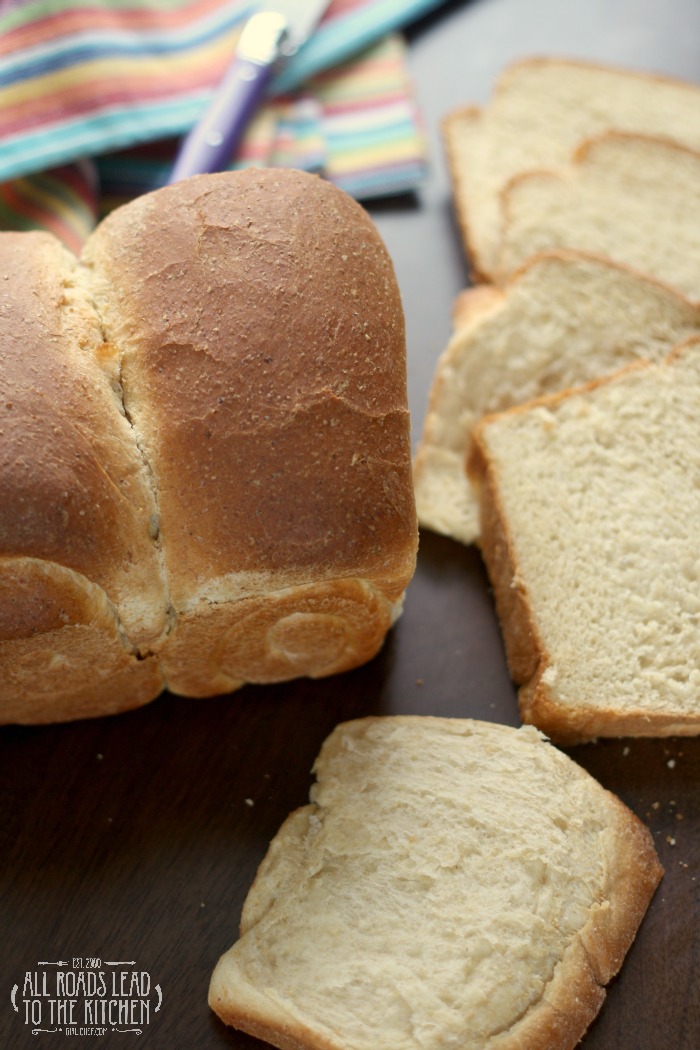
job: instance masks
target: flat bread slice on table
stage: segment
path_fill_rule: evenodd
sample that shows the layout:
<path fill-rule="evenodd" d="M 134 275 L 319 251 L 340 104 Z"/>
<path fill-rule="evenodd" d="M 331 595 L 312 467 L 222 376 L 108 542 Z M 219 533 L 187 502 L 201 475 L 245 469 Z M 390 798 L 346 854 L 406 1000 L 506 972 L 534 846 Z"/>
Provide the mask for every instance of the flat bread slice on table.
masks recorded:
<path fill-rule="evenodd" d="M 210 1005 L 225 1022 L 287 1050 L 524 1050 L 573 1048 L 601 1007 L 606 984 L 621 965 L 662 873 L 648 831 L 620 801 L 530 727 L 513 728 L 470 720 L 401 716 L 362 719 L 338 726 L 324 744 L 316 763 L 310 804 L 291 814 L 273 841 L 243 908 L 240 939 L 218 962 L 210 987 Z"/>
<path fill-rule="evenodd" d="M 436 366 L 422 438 L 413 464 L 418 514 L 421 525 L 469 544 L 479 539 L 479 502 L 466 474 L 466 456 L 472 431 L 483 415 L 599 378 L 630 362 L 642 359 L 660 361 L 677 343 L 694 334 L 700 334 L 700 308 L 676 292 L 603 258 L 576 252 L 555 251 L 530 258 L 502 288 L 481 286 L 465 291 L 455 305 L 454 334 Z"/>
<path fill-rule="evenodd" d="M 595 384 L 485 418 L 475 432 L 468 466 L 481 494 L 481 547 L 493 586 L 511 674 L 520 686 L 520 715 L 558 741 L 573 742 L 604 736 L 700 735 L 700 338 L 681 345 L 661 364 L 639 364 Z"/>
<path fill-rule="evenodd" d="M 669 78 L 562 58 L 533 58 L 511 64 L 499 78 L 491 101 L 485 108 L 463 107 L 447 115 L 442 126 L 458 220 L 474 272 L 480 279 L 493 279 L 498 268 L 502 228 L 501 193 L 509 181 L 519 174 L 538 169 L 557 169 L 568 164 L 579 143 L 611 130 L 663 138 L 700 151 L 700 86 Z"/>

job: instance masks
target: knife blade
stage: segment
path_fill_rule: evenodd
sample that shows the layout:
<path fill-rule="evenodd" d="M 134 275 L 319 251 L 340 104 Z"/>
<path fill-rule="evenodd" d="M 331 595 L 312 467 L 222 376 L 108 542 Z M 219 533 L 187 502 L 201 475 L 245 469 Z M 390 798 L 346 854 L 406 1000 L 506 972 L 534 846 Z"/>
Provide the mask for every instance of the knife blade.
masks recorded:
<path fill-rule="evenodd" d="M 219 171 L 226 167 L 233 157 L 250 120 L 263 100 L 269 82 L 282 63 L 294 55 L 313 33 L 330 0 L 270 0 L 247 19 L 238 42 L 232 61 L 203 116 L 183 141 L 169 179 L 173 183 L 195 174 Z"/>

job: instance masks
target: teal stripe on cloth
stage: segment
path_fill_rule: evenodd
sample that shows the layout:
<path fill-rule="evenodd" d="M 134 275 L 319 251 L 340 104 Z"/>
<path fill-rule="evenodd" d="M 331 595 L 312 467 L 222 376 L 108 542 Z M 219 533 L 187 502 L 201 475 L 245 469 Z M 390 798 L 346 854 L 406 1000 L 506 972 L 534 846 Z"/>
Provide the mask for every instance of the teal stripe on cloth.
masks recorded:
<path fill-rule="evenodd" d="M 38 75 L 68 68 L 74 64 L 110 58 L 134 58 L 173 55 L 200 47 L 243 22 L 250 10 L 245 7 L 231 13 L 217 12 L 209 18 L 198 22 L 194 28 L 191 24 L 176 29 L 135 31 L 130 29 L 122 30 L 118 26 L 73 35 L 60 40 L 53 40 L 14 55 L 4 56 L 0 65 L 0 85 L 20 82 Z"/>
<path fill-rule="evenodd" d="M 12 126 L 2 136 L 2 111 L 0 115 L 0 182 L 74 161 L 165 137 L 181 135 L 194 125 L 206 106 L 214 87 L 179 94 L 175 75 L 171 92 L 166 100 L 134 97 L 117 102 L 99 98 L 104 85 L 95 83 L 95 102 L 83 100 L 81 112 L 54 112 L 50 98 L 46 100 L 47 116 L 42 118 L 40 97 L 33 102 L 34 110 L 23 127 Z M 317 73 L 327 70 L 383 38 L 389 30 L 402 26 L 438 6 L 445 0 L 372 0 L 323 22 L 315 35 L 292 59 L 274 83 L 274 95 L 285 94 Z M 21 53 L 0 56 L 0 87 L 23 87 L 37 77 L 64 74 L 76 62 L 76 69 L 94 46 L 94 63 L 124 60 L 131 47 L 119 33 L 118 20 L 113 34 L 98 34 L 99 47 L 94 28 L 82 34 L 78 28 L 59 40 L 49 35 Z M 214 24 L 230 32 L 243 11 L 249 12 L 249 0 L 231 0 L 230 4 L 200 14 L 197 20 L 153 33 L 158 60 L 192 50 L 193 56 L 203 41 L 211 39 Z M 119 19 L 121 10 L 132 12 L 141 8 L 131 0 L 109 0 L 102 5 L 97 1 L 36 0 L 7 10 L 0 7 L 0 28 L 6 35 L 12 27 L 26 27 L 33 15 L 39 20 L 58 13 L 105 8 Z M 142 8 L 165 11 L 186 10 L 186 1 L 152 0 Z M 138 76 L 139 56 L 154 58 L 154 51 L 140 45 L 149 39 L 148 27 L 135 45 L 134 76 Z"/>
<path fill-rule="evenodd" d="M 131 106 L 102 111 L 94 116 L 64 122 L 61 126 L 27 133 L 2 143 L 0 150 L 0 181 L 5 181 L 65 163 L 67 158 L 77 158 L 89 156 L 107 149 L 114 150 L 184 133 L 200 115 L 202 108 L 201 94 L 196 98 L 185 101 L 176 98 L 141 109 L 136 123 Z M 32 158 L 31 166 L 27 156 Z"/>

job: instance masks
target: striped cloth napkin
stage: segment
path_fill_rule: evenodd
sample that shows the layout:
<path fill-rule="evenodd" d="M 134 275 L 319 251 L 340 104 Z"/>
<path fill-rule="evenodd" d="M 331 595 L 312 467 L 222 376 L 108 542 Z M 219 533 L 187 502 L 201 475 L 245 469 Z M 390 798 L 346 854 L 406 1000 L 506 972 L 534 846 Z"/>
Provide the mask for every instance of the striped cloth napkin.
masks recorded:
<path fill-rule="evenodd" d="M 245 0 L 0 0 L 0 229 L 48 228 L 76 251 L 100 217 L 116 205 L 166 182 L 179 139 L 202 114 L 232 55 L 243 24 L 256 5 Z M 316 33 L 273 81 L 265 104 L 252 121 L 233 167 L 252 165 L 289 166 L 320 173 L 360 199 L 406 192 L 418 186 L 426 170 L 425 139 L 411 85 L 401 27 L 440 4 L 441 0 L 332 0 Z"/>

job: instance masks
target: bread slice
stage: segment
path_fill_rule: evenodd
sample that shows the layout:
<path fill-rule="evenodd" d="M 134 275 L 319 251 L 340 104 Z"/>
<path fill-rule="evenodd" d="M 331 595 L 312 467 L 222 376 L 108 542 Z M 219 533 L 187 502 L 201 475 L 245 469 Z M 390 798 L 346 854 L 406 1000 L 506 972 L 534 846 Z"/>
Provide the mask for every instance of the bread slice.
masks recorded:
<path fill-rule="evenodd" d="M 512 177 L 527 171 L 566 165 L 580 142 L 610 130 L 662 137 L 700 151 L 700 87 L 682 81 L 559 58 L 540 58 L 518 62 L 507 68 L 498 81 L 492 101 L 485 109 L 463 108 L 448 115 L 442 127 L 457 213 L 474 270 L 481 278 L 492 278 L 498 266 L 501 234 L 500 194 Z"/>
<path fill-rule="evenodd" d="M 240 940 L 218 962 L 210 987 L 209 1004 L 224 1021 L 286 1050 L 435 1050 L 449 1046 L 467 1050 L 559 1049 L 574 1047 L 602 1005 L 605 985 L 620 967 L 662 873 L 647 828 L 615 797 L 533 729 L 434 717 L 401 716 L 363 719 L 338 726 L 324 744 L 316 763 L 310 804 L 292 813 L 273 841 L 243 908 Z"/>
<path fill-rule="evenodd" d="M 649 274 L 685 293 L 696 302 L 700 297 L 700 153 L 657 139 L 611 132 L 581 144 L 567 170 L 559 172 L 533 172 L 517 177 L 506 188 L 503 199 L 504 226 L 498 278 L 502 279 L 536 252 L 561 247 L 597 252 Z"/>
<path fill-rule="evenodd" d="M 455 331 L 436 368 L 422 439 L 413 465 L 420 524 L 469 544 L 479 535 L 478 501 L 466 476 L 466 455 L 471 434 L 480 416 L 599 378 L 640 357 L 659 361 L 678 343 L 693 334 L 700 334 L 700 308 L 670 289 L 607 260 L 574 252 L 553 252 L 531 258 L 503 287 L 481 286 L 465 291 L 456 304 Z"/>
<path fill-rule="evenodd" d="M 634 365 L 605 381 L 484 419 L 475 432 L 468 468 L 480 486 L 482 549 L 494 590 L 512 677 L 520 684 L 521 717 L 560 741 L 579 741 L 602 736 L 696 735 L 700 733 L 700 416 L 700 340 L 695 337 L 676 349 L 663 363 Z"/>

